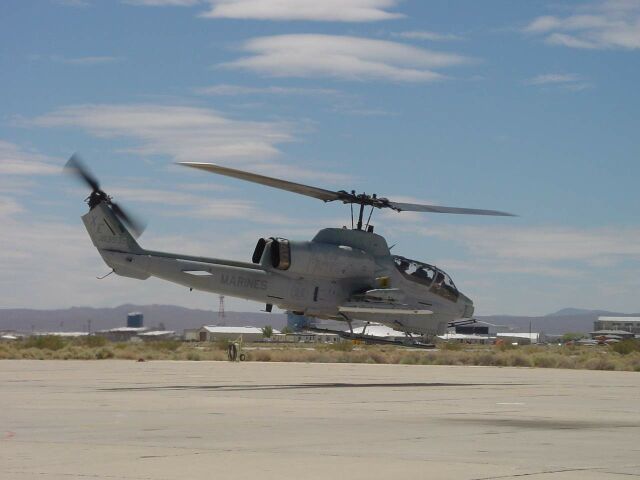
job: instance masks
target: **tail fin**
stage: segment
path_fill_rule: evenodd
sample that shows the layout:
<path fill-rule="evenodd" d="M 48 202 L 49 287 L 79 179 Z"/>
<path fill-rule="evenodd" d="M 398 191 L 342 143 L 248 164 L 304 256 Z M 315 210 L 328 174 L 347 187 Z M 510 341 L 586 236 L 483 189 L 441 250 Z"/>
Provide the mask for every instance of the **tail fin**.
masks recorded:
<path fill-rule="evenodd" d="M 131 234 L 117 217 L 106 203 L 99 203 L 81 218 L 94 244 L 98 250 L 110 250 L 125 253 L 131 253 L 138 254 L 144 251 L 138 244 Z"/>
<path fill-rule="evenodd" d="M 115 273 L 122 276 L 144 280 L 150 276 L 147 269 L 148 263 L 148 257 L 131 234 L 106 203 L 102 202 L 94 206 L 82 219 L 92 241 L 107 265 L 112 268 Z"/>

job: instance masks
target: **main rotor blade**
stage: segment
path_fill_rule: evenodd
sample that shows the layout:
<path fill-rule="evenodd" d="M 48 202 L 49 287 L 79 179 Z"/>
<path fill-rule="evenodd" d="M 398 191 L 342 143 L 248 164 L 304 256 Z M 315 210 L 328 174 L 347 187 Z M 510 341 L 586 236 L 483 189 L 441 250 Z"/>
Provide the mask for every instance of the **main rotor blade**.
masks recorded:
<path fill-rule="evenodd" d="M 342 195 L 338 192 L 323 189 L 306 185 L 257 174 L 220 166 L 215 164 L 196 162 L 179 162 L 180 165 L 191 167 L 226 176 L 264 185 L 316 198 L 327 202 L 341 199 Z"/>
<path fill-rule="evenodd" d="M 67 162 L 64 167 L 64 171 L 75 176 L 83 181 L 94 191 L 99 191 L 100 189 L 99 183 L 95 177 L 81 159 L 78 153 L 74 153 Z"/>
<path fill-rule="evenodd" d="M 135 238 L 139 237 L 143 232 L 146 227 L 146 223 L 138 218 L 137 216 L 133 215 L 129 212 L 127 212 L 121 207 L 117 204 L 113 202 L 110 202 L 110 205 L 113 211 L 120 219 L 129 229 Z"/>
<path fill-rule="evenodd" d="M 388 206 L 398 211 L 406 211 L 425 212 L 436 213 L 459 214 L 475 215 L 496 216 L 517 216 L 517 215 L 506 212 L 491 210 L 467 208 L 462 208 L 442 206 L 404 203 L 388 201 Z"/>
<path fill-rule="evenodd" d="M 391 208 L 398 211 L 409 211 L 458 214 L 504 216 L 517 216 L 510 213 L 493 210 L 489 210 L 428 205 L 394 202 L 386 198 L 373 195 L 348 193 L 344 191 L 333 191 L 261 175 L 208 163 L 194 162 L 178 162 L 182 165 L 268 186 L 316 198 L 326 202 L 339 200 L 345 203 L 368 205 L 378 208 Z"/>

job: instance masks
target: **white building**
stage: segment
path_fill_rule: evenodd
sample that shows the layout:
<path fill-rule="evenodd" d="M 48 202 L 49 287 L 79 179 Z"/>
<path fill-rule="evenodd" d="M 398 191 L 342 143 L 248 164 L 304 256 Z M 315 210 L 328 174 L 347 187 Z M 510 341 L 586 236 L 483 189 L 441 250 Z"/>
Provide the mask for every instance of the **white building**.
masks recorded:
<path fill-rule="evenodd" d="M 495 338 L 488 335 L 472 334 L 449 332 L 437 337 L 444 341 L 453 343 L 476 344 L 489 344 L 494 342 Z"/>
<path fill-rule="evenodd" d="M 496 333 L 496 340 L 501 340 L 505 342 L 505 343 L 522 345 L 531 344 L 536 344 L 540 342 L 540 333 L 534 332 L 530 333 L 508 332 Z"/>
<path fill-rule="evenodd" d="M 128 341 L 137 336 L 149 330 L 145 327 L 136 328 L 134 327 L 117 327 L 110 329 L 95 331 L 95 335 L 105 337 L 107 340 L 116 342 L 121 341 Z"/>
<path fill-rule="evenodd" d="M 610 330 L 613 331 L 615 330 L 629 332 L 638 335 L 640 334 L 640 317 L 623 317 L 599 316 L 597 321 L 594 322 L 594 331 Z"/>
<path fill-rule="evenodd" d="M 198 341 L 203 342 L 207 341 L 228 340 L 236 340 L 242 337 L 243 342 L 250 342 L 261 341 L 265 339 L 261 328 L 250 326 L 239 327 L 237 326 L 204 326 L 197 329 L 186 329 L 184 332 L 184 339 L 188 341 Z M 273 329 L 273 334 L 279 334 L 279 331 Z"/>
<path fill-rule="evenodd" d="M 144 341 L 167 340 L 176 338 L 176 332 L 167 330 L 153 330 L 151 331 L 143 332 L 137 335 Z"/>

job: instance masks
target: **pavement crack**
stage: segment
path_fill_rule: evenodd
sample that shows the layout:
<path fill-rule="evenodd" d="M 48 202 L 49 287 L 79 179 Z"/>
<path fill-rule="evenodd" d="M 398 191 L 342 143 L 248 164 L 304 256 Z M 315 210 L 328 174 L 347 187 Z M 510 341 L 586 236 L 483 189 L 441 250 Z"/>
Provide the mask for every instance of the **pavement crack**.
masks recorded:
<path fill-rule="evenodd" d="M 517 474 L 512 474 L 496 476 L 484 477 L 476 477 L 469 480 L 493 480 L 514 478 L 530 476 L 539 475 L 561 473 L 571 472 L 588 471 L 603 471 L 605 467 L 585 467 L 583 468 L 569 468 L 552 470 L 548 470 L 532 472 Z"/>

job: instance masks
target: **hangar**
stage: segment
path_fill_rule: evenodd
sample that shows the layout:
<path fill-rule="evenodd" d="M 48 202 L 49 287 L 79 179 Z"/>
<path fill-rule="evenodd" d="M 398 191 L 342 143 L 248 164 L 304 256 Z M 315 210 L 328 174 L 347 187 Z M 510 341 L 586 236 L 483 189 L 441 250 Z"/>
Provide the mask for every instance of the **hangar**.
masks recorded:
<path fill-rule="evenodd" d="M 636 335 L 640 335 L 640 317 L 629 317 L 607 316 L 600 316 L 597 321 L 594 322 L 594 331 L 610 330 L 614 330 L 632 333 Z"/>

